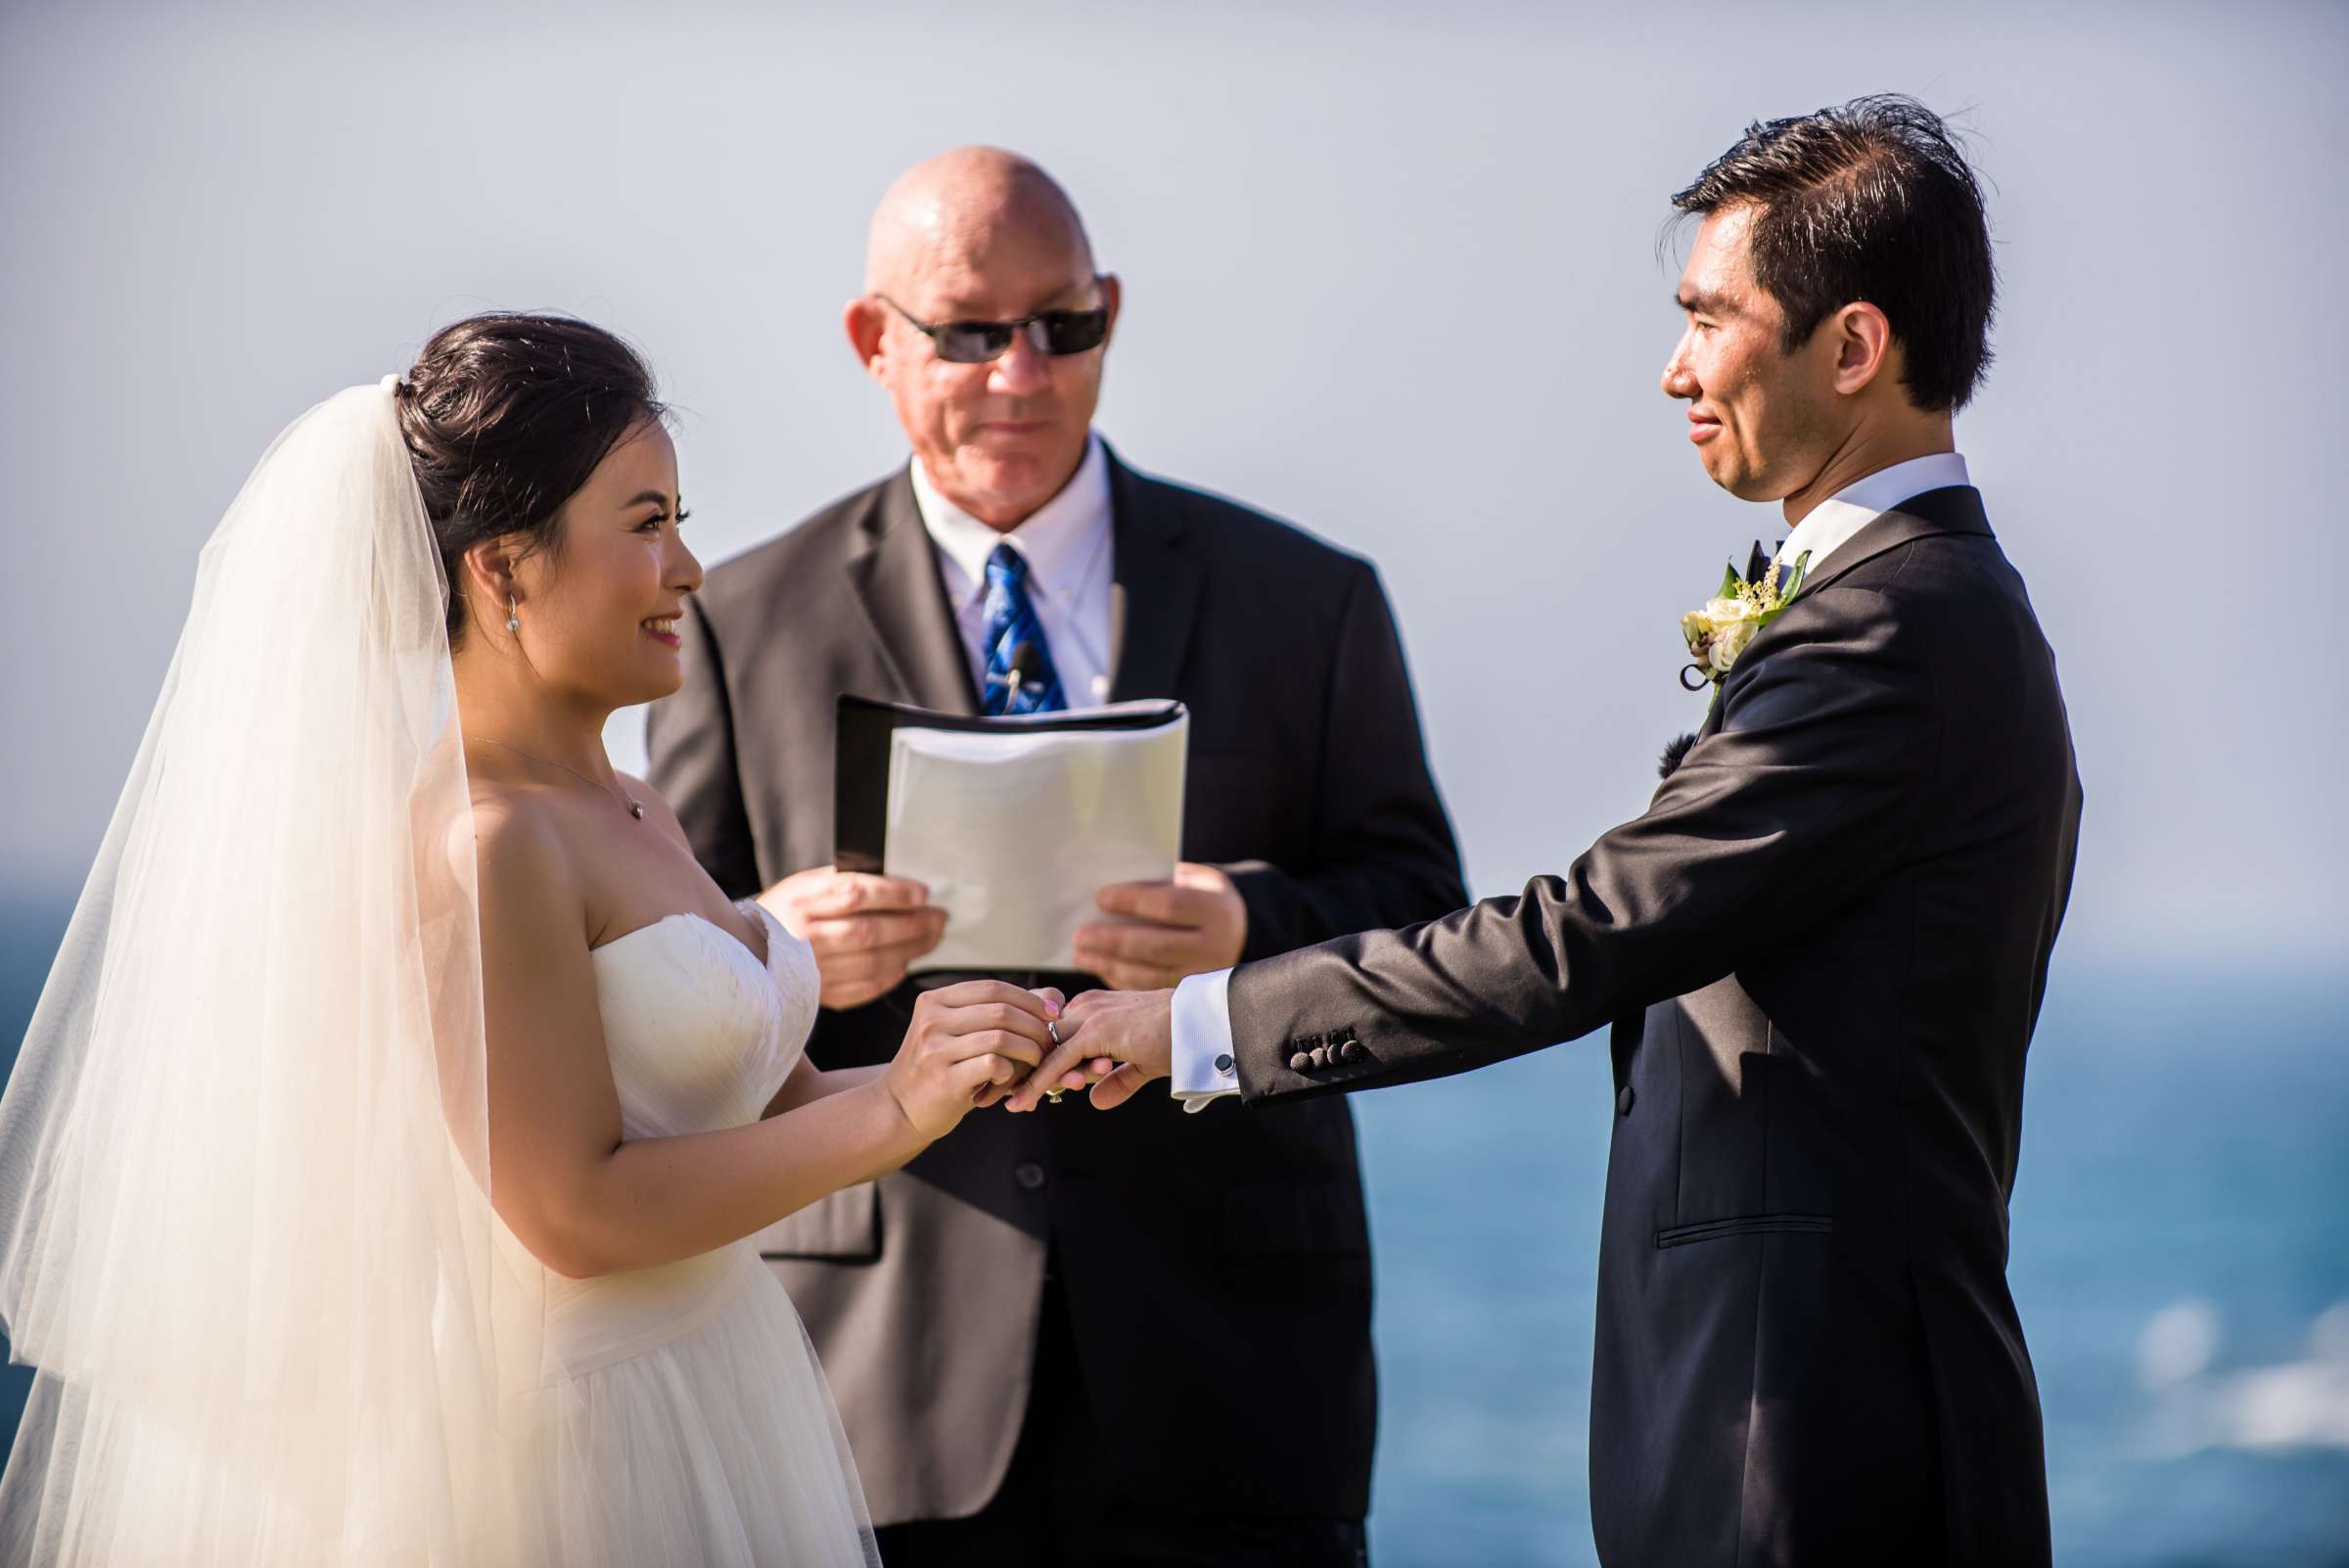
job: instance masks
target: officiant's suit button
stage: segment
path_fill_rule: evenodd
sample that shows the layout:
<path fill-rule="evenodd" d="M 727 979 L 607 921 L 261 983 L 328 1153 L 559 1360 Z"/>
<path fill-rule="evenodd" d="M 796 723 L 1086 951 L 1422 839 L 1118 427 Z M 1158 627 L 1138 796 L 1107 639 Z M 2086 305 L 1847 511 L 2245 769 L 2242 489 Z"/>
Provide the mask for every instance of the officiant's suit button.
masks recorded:
<path fill-rule="evenodd" d="M 1045 1180 L 1045 1172 L 1040 1164 L 1034 1162 L 1022 1162 L 1015 1166 L 1013 1173 L 1014 1178 L 1021 1187 L 1033 1191 L 1041 1187 Z"/>
<path fill-rule="evenodd" d="M 1635 1101 L 1635 1091 L 1631 1085 L 1627 1084 L 1620 1089 L 1616 1102 L 1619 1115 L 1629 1116 Z"/>
<path fill-rule="evenodd" d="M 1325 1045 L 1315 1045 L 1310 1055 L 1310 1060 L 1313 1067 L 1317 1069 L 1328 1067 L 1330 1059 L 1329 1048 Z"/>
<path fill-rule="evenodd" d="M 1288 1064 L 1291 1071 L 1303 1074 L 1314 1065 L 1312 1056 L 1304 1051 L 1297 1051 L 1289 1059 Z"/>
<path fill-rule="evenodd" d="M 1349 1038 L 1340 1043 L 1338 1050 L 1338 1059 L 1346 1064 L 1359 1061 L 1365 1054 L 1364 1048 L 1357 1039 Z"/>

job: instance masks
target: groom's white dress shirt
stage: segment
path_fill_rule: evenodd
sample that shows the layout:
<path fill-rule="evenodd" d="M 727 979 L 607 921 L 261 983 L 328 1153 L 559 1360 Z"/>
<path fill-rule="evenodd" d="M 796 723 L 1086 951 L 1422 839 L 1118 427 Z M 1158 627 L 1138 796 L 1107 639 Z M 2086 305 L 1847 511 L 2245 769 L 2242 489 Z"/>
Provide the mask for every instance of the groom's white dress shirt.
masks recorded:
<path fill-rule="evenodd" d="M 1106 704 L 1109 692 L 1113 564 L 1110 479 L 1105 447 L 1094 434 L 1075 475 L 1049 501 L 1008 532 L 1001 532 L 962 511 L 937 490 L 917 455 L 910 473 L 918 512 L 936 549 L 948 597 L 977 689 L 984 690 L 987 669 L 985 638 L 988 558 L 998 544 L 1008 543 L 1027 557 L 1029 592 L 1070 709 Z"/>
<path fill-rule="evenodd" d="M 1789 564 L 1810 553 L 1809 571 L 1819 571 L 1829 555 L 1883 512 L 1929 490 L 1971 484 L 1964 458 L 1954 451 L 1908 460 L 1867 475 L 1818 505 L 1792 530 L 1776 556 Z M 1184 978 L 1176 987 L 1171 1005 L 1171 1092 L 1194 1113 L 1214 1100 L 1238 1092 L 1227 998 L 1230 969 Z"/>

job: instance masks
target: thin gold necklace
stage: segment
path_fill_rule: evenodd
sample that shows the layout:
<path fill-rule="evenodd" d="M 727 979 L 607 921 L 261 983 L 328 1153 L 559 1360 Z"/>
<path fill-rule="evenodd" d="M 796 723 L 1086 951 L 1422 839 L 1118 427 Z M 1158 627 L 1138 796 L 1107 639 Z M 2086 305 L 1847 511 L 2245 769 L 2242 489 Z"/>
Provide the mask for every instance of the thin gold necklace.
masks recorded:
<path fill-rule="evenodd" d="M 560 768 L 613 798 L 623 805 L 632 818 L 642 821 L 645 811 L 641 803 L 567 764 L 552 760 L 541 758 L 521 748 L 487 736 L 466 732 L 467 739 L 495 745 L 542 764 Z"/>

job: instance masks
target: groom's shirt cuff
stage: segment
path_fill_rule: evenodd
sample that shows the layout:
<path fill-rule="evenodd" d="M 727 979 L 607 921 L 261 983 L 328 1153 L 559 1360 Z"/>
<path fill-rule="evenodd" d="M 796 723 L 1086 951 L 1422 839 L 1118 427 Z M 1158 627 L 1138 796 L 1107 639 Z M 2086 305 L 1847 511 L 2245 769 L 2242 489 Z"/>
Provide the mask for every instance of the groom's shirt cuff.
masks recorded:
<path fill-rule="evenodd" d="M 1178 983 L 1171 1002 L 1171 1092 L 1190 1112 L 1197 1112 L 1214 1100 L 1239 1092 L 1228 1007 L 1230 968 L 1188 977 Z"/>

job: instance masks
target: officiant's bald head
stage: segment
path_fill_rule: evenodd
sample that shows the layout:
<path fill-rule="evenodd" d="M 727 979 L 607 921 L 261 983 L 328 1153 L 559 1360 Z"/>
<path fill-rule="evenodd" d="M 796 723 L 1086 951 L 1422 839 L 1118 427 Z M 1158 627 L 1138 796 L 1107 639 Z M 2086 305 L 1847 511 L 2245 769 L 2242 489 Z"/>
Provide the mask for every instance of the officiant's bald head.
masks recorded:
<path fill-rule="evenodd" d="M 1033 161 L 1000 149 L 964 146 L 929 160 L 903 173 L 882 198 L 869 229 L 864 293 L 846 307 L 845 325 L 859 361 L 886 388 L 914 453 L 941 493 L 969 514 L 1000 530 L 1015 527 L 1065 485 L 1082 460 L 1098 394 L 1105 348 L 1119 306 L 1118 279 L 1098 274 L 1084 225 L 1063 188 Z M 1046 318 L 1012 332 L 955 330 Z"/>

